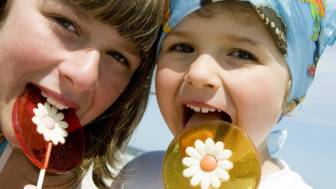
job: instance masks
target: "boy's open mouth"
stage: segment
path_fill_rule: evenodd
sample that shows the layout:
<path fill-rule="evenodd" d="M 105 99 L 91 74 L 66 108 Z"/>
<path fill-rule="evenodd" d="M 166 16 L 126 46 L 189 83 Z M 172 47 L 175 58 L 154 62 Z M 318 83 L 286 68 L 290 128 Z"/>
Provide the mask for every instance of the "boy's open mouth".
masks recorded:
<path fill-rule="evenodd" d="M 44 97 L 40 89 L 32 84 L 28 84 L 25 89 L 22 95 L 17 98 L 12 111 L 12 117 L 13 127 L 17 139 L 24 153 L 37 167 L 41 168 L 43 165 L 46 153 L 47 141 L 44 140 L 43 135 L 37 132 L 36 126 L 31 119 L 35 116 L 33 109 L 36 108 L 38 103 L 46 104 L 48 97 Z M 81 125 L 75 113 L 75 110 L 71 108 L 59 110 L 64 116 L 64 121 L 68 123 L 67 131 L 69 134 L 64 144 L 60 144 L 52 148 L 49 164 L 47 171 L 56 173 L 68 171 L 78 165 L 82 159 L 84 151 L 84 138 Z"/>
<path fill-rule="evenodd" d="M 222 110 L 216 108 L 204 107 L 197 106 L 185 104 L 183 107 L 184 114 L 183 121 L 183 129 L 192 126 L 196 126 L 201 124 L 205 122 L 208 122 L 214 120 L 218 120 L 225 121 L 229 123 L 232 123 L 232 119 L 230 115 L 226 112 Z"/>

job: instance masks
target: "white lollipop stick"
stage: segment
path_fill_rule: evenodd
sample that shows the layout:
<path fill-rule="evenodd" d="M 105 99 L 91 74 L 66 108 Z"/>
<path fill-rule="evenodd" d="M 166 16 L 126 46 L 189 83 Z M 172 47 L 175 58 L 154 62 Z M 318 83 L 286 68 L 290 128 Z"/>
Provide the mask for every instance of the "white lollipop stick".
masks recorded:
<path fill-rule="evenodd" d="M 40 171 L 37 184 L 38 189 L 42 189 L 44 179 L 46 171 L 46 170 L 48 166 L 49 161 L 52 147 L 52 143 L 50 142 L 48 142 L 47 152 L 46 155 L 44 163 L 42 169 Z"/>
<path fill-rule="evenodd" d="M 43 182 L 46 170 L 47 169 L 41 169 L 39 175 L 38 179 L 37 186 L 38 189 L 42 189 Z"/>

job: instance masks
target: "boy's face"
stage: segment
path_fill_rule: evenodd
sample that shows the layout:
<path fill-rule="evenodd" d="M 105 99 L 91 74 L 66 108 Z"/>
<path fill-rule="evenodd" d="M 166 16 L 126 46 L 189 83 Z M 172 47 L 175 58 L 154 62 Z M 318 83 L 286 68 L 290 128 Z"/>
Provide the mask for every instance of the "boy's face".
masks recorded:
<path fill-rule="evenodd" d="M 14 135 L 12 129 L 12 117 L 13 105 L 17 97 L 25 91 L 25 87 L 30 83 L 36 86 L 60 104 L 74 108 L 80 121 L 84 125 L 90 122 L 108 108 L 117 98 L 127 85 L 133 73 L 140 64 L 139 52 L 132 43 L 120 36 L 115 28 L 101 23 L 66 3 L 70 1 L 52 0 L 8 0 L 9 12 L 7 17 L 0 22 L 0 108 L 0 125 L 6 136 L 11 142 L 15 143 Z"/>
<path fill-rule="evenodd" d="M 230 12 L 224 10 L 210 17 L 205 17 L 195 14 L 188 16 L 171 32 L 164 39 L 158 59 L 158 65 L 156 79 L 156 89 L 159 105 L 164 118 L 174 135 L 178 134 L 185 128 L 206 121 L 219 119 L 231 122 L 239 127 L 248 134 L 256 145 L 260 145 L 280 116 L 282 111 L 282 106 L 288 89 L 289 73 L 282 55 L 264 25 L 259 19 L 257 15 L 250 15 L 248 24 L 243 20 L 237 20 L 238 12 L 234 15 Z"/>

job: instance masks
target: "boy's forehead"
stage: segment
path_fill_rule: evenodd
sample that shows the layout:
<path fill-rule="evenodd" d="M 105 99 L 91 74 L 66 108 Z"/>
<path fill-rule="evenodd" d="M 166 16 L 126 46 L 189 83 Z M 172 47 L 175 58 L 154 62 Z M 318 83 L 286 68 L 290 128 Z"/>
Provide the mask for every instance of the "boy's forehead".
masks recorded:
<path fill-rule="evenodd" d="M 78 6 L 76 6 L 73 0 L 44 0 L 42 5 L 45 6 L 58 6 L 60 9 L 65 8 L 71 9 L 78 17 L 78 18 L 83 19 L 88 19 L 88 16 L 86 12 Z"/>

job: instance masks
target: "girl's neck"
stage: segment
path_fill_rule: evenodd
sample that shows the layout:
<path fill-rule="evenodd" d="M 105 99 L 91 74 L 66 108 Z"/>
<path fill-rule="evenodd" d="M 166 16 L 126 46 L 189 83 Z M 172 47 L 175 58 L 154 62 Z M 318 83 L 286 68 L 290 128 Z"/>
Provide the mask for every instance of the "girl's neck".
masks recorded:
<path fill-rule="evenodd" d="M 268 151 L 268 149 L 266 141 L 264 141 L 258 148 L 259 155 L 260 159 L 262 172 L 262 176 L 266 176 L 278 171 L 279 171 L 282 169 L 280 165 L 278 164 L 277 160 L 271 157 Z"/>

